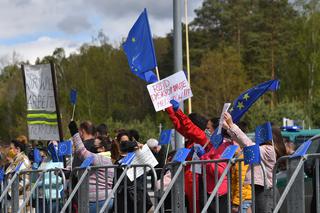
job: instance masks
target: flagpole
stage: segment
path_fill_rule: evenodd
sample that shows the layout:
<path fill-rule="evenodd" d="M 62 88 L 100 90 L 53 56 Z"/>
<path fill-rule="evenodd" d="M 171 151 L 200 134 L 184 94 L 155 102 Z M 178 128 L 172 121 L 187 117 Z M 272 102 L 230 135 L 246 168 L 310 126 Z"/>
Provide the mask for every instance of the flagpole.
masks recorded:
<path fill-rule="evenodd" d="M 159 73 L 158 66 L 155 67 L 156 73 L 158 80 L 159 82 L 160 78 Z"/>
<path fill-rule="evenodd" d="M 187 71 L 188 81 L 190 86 L 191 86 L 190 71 L 189 47 L 189 43 L 188 28 L 188 0 L 185 0 L 185 25 L 186 41 L 186 55 Z M 192 107 L 191 98 L 188 98 L 188 113 L 189 115 L 192 111 Z"/>
<path fill-rule="evenodd" d="M 75 120 L 74 119 L 74 117 L 76 105 L 75 103 L 73 106 L 73 109 L 71 121 Z"/>
<path fill-rule="evenodd" d="M 167 159 L 170 147 L 171 143 L 171 141 L 167 146 L 166 154 L 165 159 L 165 165 L 167 163 Z"/>

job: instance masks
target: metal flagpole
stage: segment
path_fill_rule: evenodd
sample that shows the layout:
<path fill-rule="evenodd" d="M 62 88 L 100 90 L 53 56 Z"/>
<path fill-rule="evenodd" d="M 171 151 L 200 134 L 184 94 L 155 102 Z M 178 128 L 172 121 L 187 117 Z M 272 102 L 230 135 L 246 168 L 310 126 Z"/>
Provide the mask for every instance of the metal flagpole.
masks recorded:
<path fill-rule="evenodd" d="M 174 73 L 181 71 L 183 67 L 182 64 L 182 47 L 181 14 L 181 0 L 173 0 L 173 10 L 174 44 Z M 172 198 L 173 202 L 172 207 L 173 212 L 180 213 L 184 212 L 185 205 L 185 201 L 184 196 L 185 198 L 184 187 L 184 172 L 181 172 L 178 176 L 177 181 L 174 185 L 173 189 Z M 184 138 L 175 130 L 175 149 L 184 148 Z M 173 174 L 177 173 L 178 169 L 178 165 L 173 167 Z M 183 101 L 180 104 L 180 108 L 183 112 Z"/>
<path fill-rule="evenodd" d="M 189 43 L 188 26 L 188 0 L 186 0 L 184 1 L 185 9 L 185 22 L 186 44 L 186 55 L 187 71 L 188 81 L 191 87 L 190 69 L 190 65 L 189 48 Z M 189 115 L 192 111 L 192 107 L 191 98 L 189 98 L 188 101 L 188 113 Z"/>

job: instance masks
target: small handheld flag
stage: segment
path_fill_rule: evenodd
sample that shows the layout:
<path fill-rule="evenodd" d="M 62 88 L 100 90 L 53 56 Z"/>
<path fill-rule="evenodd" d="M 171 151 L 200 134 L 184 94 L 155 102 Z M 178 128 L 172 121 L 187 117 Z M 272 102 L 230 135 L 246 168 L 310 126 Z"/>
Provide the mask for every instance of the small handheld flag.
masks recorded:
<path fill-rule="evenodd" d="M 71 89 L 70 94 L 70 101 L 73 106 L 73 110 L 71 120 L 72 122 L 74 118 L 76 104 L 77 98 L 77 91 L 75 89 Z"/>
<path fill-rule="evenodd" d="M 260 150 L 259 145 L 255 144 L 257 145 L 247 146 L 243 148 L 244 158 L 244 162 L 246 165 L 248 164 L 252 165 L 251 164 L 259 163 L 261 160 L 260 154 Z"/>
<path fill-rule="evenodd" d="M 135 152 L 129 152 L 121 161 L 121 165 L 128 165 L 126 166 L 130 165 L 135 157 Z"/>
<path fill-rule="evenodd" d="M 5 172 L 3 168 L 0 168 L 0 182 L 2 182 L 4 180 Z"/>
<path fill-rule="evenodd" d="M 290 156 L 290 158 L 302 156 L 306 154 L 312 142 L 313 141 L 309 140 L 300 145 L 298 149 Z"/>
<path fill-rule="evenodd" d="M 171 142 L 172 129 L 167 129 L 169 130 L 162 130 L 160 136 L 159 141 L 159 145 L 163 145 L 168 144 Z"/>
<path fill-rule="evenodd" d="M 33 151 L 34 157 L 34 162 L 38 165 L 41 163 L 42 159 L 40 152 L 36 147 Z"/>
<path fill-rule="evenodd" d="M 72 144 L 70 140 L 66 140 L 68 141 L 62 141 L 58 143 L 58 156 L 59 156 L 72 155 Z"/>
<path fill-rule="evenodd" d="M 173 158 L 172 161 L 175 162 L 181 162 L 179 163 L 186 161 L 184 160 L 188 157 L 190 150 L 191 149 L 184 148 L 180 148 L 176 153 Z"/>
<path fill-rule="evenodd" d="M 228 160 L 232 159 L 238 148 L 238 146 L 236 145 L 231 145 L 227 147 L 221 155 L 221 157 L 219 158 L 224 159 L 230 159 Z"/>
<path fill-rule="evenodd" d="M 218 129 L 216 129 L 210 139 L 210 141 L 215 149 L 216 149 L 222 144 L 223 140 L 223 139 L 222 135 L 217 133 Z"/>
<path fill-rule="evenodd" d="M 240 95 L 233 103 L 233 105 L 230 110 L 231 115 L 234 123 L 238 123 L 241 118 L 245 113 L 265 92 L 270 91 L 276 91 L 279 87 L 279 80 L 270 80 L 268 81 L 260 84 L 248 90 Z"/>
<path fill-rule="evenodd" d="M 52 143 L 51 142 L 48 146 L 48 151 L 50 154 L 53 162 L 59 162 L 63 161 L 62 157 L 59 157 L 58 154 L 58 146 L 57 146 Z"/>
<path fill-rule="evenodd" d="M 94 160 L 94 156 L 89 156 L 91 157 L 86 158 L 82 163 L 80 166 L 80 168 L 86 168 L 90 166 L 93 162 Z"/>
<path fill-rule="evenodd" d="M 157 81 L 157 77 L 152 70 L 157 67 L 157 63 L 154 48 L 151 32 L 148 19 L 147 11 L 145 8 L 129 32 L 127 39 L 123 44 L 123 48 L 127 57 L 130 69 L 131 69 L 132 73 L 149 83 L 153 83 Z"/>
<path fill-rule="evenodd" d="M 20 169 L 23 163 L 24 162 L 20 162 L 16 167 L 14 171 L 14 172 L 18 172 Z"/>
<path fill-rule="evenodd" d="M 259 145 L 264 143 L 268 141 L 272 141 L 273 137 L 272 136 L 272 130 L 271 123 L 269 122 L 266 123 L 257 127 L 255 131 L 255 143 Z"/>
<path fill-rule="evenodd" d="M 70 101 L 72 105 L 75 105 L 77 100 L 77 90 L 73 89 L 71 89 L 70 94 Z"/>

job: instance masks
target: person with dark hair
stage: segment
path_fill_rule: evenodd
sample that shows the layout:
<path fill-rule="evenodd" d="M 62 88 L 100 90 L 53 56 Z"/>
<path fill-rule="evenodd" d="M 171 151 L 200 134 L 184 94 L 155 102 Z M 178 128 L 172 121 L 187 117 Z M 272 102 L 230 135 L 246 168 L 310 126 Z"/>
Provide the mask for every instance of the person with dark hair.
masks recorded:
<path fill-rule="evenodd" d="M 185 137 L 185 148 L 193 148 L 201 160 L 203 155 L 206 160 L 219 159 L 224 150 L 231 143 L 224 143 L 218 148 L 220 149 L 215 150 L 210 142 L 210 136 L 205 133 L 206 129 L 208 126 L 208 120 L 196 113 L 192 113 L 189 117 L 185 115 L 179 107 L 179 103 L 173 99 L 169 102 L 173 105 L 167 108 L 166 110 L 175 128 L 181 135 Z M 196 174 L 195 183 L 196 181 L 196 195 L 193 194 L 193 175 L 191 170 L 190 172 L 190 166 L 187 166 L 185 170 L 185 193 L 188 203 L 188 213 L 194 212 L 193 200 L 195 197 L 197 207 L 201 206 L 200 205 L 199 182 L 199 174 Z M 225 177 L 225 180 L 219 189 L 219 196 L 227 194 L 227 180 Z M 226 167 L 226 162 L 219 163 L 218 171 L 219 177 L 223 171 Z M 211 192 L 215 185 L 214 181 L 210 180 L 207 185 L 207 190 Z M 211 135 L 214 131 L 214 125 L 219 124 L 218 120 L 212 120 L 211 131 L 207 132 Z M 210 171 L 214 174 L 215 167 L 213 166 Z M 200 208 L 196 208 L 196 212 L 200 212 Z M 210 152 L 205 154 L 205 151 Z M 204 145 L 206 150 L 203 149 Z"/>
<path fill-rule="evenodd" d="M 251 178 L 251 168 L 248 169 L 246 174 L 245 183 L 243 184 L 251 184 L 251 182 L 254 181 L 255 191 L 255 200 L 256 212 L 267 213 L 272 212 L 273 204 L 272 180 L 273 174 L 273 169 L 277 159 L 281 157 L 286 154 L 285 148 L 282 137 L 278 128 L 273 127 L 273 142 L 269 141 L 260 145 L 260 149 L 261 161 L 265 168 L 266 178 L 266 187 L 265 185 L 263 171 L 260 165 L 255 165 L 254 168 L 255 179 L 253 180 Z M 254 145 L 252 141 L 237 125 L 233 123 L 231 115 L 227 112 L 225 112 L 224 117 L 224 127 L 232 137 L 242 147 Z"/>
<path fill-rule="evenodd" d="M 198 127 L 203 131 L 206 129 L 208 121 L 206 118 L 197 113 L 193 113 L 195 112 L 191 113 L 188 116 L 191 121 Z"/>
<path fill-rule="evenodd" d="M 107 137 L 108 137 L 108 129 L 106 124 L 102 123 L 103 124 L 98 125 L 96 129 L 96 137 L 102 136 Z"/>
<path fill-rule="evenodd" d="M 147 190 L 143 186 L 143 176 L 138 177 L 135 181 L 131 181 L 126 175 L 125 179 L 127 180 L 122 180 L 119 187 L 117 191 L 117 196 L 114 198 L 117 199 L 117 212 L 121 213 L 123 212 L 127 212 L 129 213 L 134 212 L 135 203 L 134 194 L 136 190 L 136 201 L 137 211 L 143 209 L 144 200 L 144 190 Z M 119 143 L 119 150 L 120 148 L 119 158 L 115 164 L 121 165 L 121 159 L 125 157 L 129 152 L 133 152 L 140 148 L 142 148 L 142 144 L 141 144 L 136 141 L 130 141 L 129 137 L 129 133 L 126 131 L 120 131 L 117 136 L 117 143 Z M 146 206 L 146 213 L 150 210 L 153 204 L 152 203 L 148 193 L 146 193 L 146 198 L 145 202 Z M 123 167 L 118 167 L 116 180 L 118 180 L 121 175 L 123 171 Z M 122 205 L 125 199 L 127 199 L 127 205 Z M 125 183 L 128 185 L 125 187 Z M 127 194 L 127 197 L 124 195 Z"/>
<path fill-rule="evenodd" d="M 99 169 L 98 171 L 91 174 L 89 178 L 89 205 L 90 213 L 97 212 L 103 205 L 109 194 L 107 194 L 106 196 L 106 189 L 108 193 L 112 192 L 112 187 L 113 183 L 114 173 L 113 169 L 108 169 L 106 178 L 106 169 Z M 71 121 L 69 124 L 70 135 L 71 134 L 75 149 L 75 156 L 78 156 L 78 159 L 82 162 L 89 157 L 93 157 L 93 166 L 104 166 L 113 165 L 110 158 L 108 158 L 102 155 L 99 155 L 97 151 L 99 147 L 92 147 L 97 152 L 92 152 L 87 149 L 84 144 L 82 140 L 78 131 L 77 125 L 75 121 Z M 113 199 L 108 205 L 107 209 L 111 209 L 113 204 Z M 98 208 L 97 210 L 96 201 L 98 201 Z M 97 180 L 99 184 L 97 186 Z"/>
<path fill-rule="evenodd" d="M 30 169 L 31 167 L 31 163 L 26 154 L 25 153 L 27 146 L 26 144 L 17 140 L 12 140 L 10 144 L 10 151 L 13 153 L 13 157 L 12 161 L 7 169 L 5 173 L 7 174 L 14 171 L 17 166 L 21 164 L 19 171 L 25 169 Z"/>
<path fill-rule="evenodd" d="M 135 141 L 139 142 L 140 136 L 138 131 L 134 129 L 130 129 L 128 133 L 129 133 L 129 138 L 131 141 Z"/>

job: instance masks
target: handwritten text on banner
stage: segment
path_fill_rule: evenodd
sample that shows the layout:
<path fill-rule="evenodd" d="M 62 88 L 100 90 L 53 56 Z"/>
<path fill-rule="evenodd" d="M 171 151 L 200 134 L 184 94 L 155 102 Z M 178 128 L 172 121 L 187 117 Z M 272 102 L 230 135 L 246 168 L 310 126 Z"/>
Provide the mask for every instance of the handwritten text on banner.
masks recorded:
<path fill-rule="evenodd" d="M 183 71 L 180 71 L 168 77 L 147 86 L 149 93 L 155 109 L 157 111 L 159 111 L 171 106 L 170 101 L 171 100 L 173 99 L 179 102 L 180 102 L 189 98 L 192 97 L 192 92 L 189 84 Z"/>

